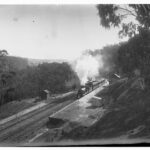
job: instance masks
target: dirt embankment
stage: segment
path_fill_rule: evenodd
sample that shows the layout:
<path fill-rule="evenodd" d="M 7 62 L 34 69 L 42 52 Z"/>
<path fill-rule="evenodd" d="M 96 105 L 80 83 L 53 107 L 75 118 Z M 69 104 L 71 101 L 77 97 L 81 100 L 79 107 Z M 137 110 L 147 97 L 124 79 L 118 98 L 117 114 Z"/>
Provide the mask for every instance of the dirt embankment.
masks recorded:
<path fill-rule="evenodd" d="M 98 139 L 119 138 L 149 138 L 150 136 L 150 90 L 144 86 L 143 81 L 143 79 L 139 78 L 135 78 L 131 79 L 126 79 L 116 82 L 103 90 L 99 93 L 96 95 L 102 98 L 104 103 L 103 108 L 104 106 L 107 110 L 105 114 L 97 123 L 92 126 L 88 128 L 80 127 L 73 130 L 71 132 L 64 135 L 61 140 L 68 139 L 79 140 Z"/>

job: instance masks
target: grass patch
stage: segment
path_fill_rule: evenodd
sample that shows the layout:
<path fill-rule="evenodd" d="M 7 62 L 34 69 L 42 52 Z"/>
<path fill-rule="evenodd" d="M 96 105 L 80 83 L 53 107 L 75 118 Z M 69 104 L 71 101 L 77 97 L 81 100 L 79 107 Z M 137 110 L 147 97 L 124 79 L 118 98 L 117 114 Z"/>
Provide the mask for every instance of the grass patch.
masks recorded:
<path fill-rule="evenodd" d="M 0 109 L 0 119 L 3 119 L 10 116 L 15 114 L 28 108 L 36 104 L 32 103 L 30 103 L 23 101 L 13 101 L 11 102 L 10 102 L 1 106 Z"/>

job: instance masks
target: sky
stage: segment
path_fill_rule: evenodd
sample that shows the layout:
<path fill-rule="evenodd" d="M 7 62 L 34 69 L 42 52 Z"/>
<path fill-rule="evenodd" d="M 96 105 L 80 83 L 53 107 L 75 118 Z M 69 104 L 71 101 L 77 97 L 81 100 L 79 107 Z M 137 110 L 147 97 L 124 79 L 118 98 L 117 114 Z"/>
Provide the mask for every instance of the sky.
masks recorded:
<path fill-rule="evenodd" d="M 89 49 L 98 49 L 109 44 L 119 43 L 120 40 L 118 36 L 118 28 L 108 30 L 104 28 L 100 25 L 100 19 L 98 15 L 98 12 L 94 4 L 90 5 L 0 5 L 0 49 L 6 49 L 10 55 L 32 58 L 39 59 L 62 59 L 73 60 L 79 57 L 84 50 Z"/>

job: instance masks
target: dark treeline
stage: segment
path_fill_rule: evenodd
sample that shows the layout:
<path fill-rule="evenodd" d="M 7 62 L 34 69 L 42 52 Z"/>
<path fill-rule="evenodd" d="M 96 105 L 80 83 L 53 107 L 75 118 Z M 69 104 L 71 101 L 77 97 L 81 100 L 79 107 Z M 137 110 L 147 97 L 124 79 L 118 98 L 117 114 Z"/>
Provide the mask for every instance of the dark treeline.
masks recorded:
<path fill-rule="evenodd" d="M 105 28 L 109 30 L 111 28 L 116 27 L 120 27 L 119 30 L 118 34 L 120 38 L 127 37 L 130 39 L 127 42 L 119 44 L 118 50 L 116 50 L 117 53 L 112 54 L 113 58 L 112 64 L 114 63 L 116 67 L 115 67 L 114 71 L 124 75 L 127 76 L 132 76 L 137 75 L 142 77 L 146 79 L 146 80 L 150 78 L 149 76 L 150 68 L 150 42 L 149 44 L 150 38 L 150 18 L 149 20 L 150 15 L 149 11 L 150 5 L 148 4 L 130 4 L 125 6 L 123 5 L 110 4 L 108 5 L 100 5 L 100 4 L 96 6 L 97 8 L 100 19 L 100 24 Z M 129 21 L 128 22 L 124 22 L 128 17 Z M 134 19 L 132 20 L 130 19 L 131 15 Z M 113 48 L 112 49 L 112 51 L 116 51 Z M 135 19 L 137 21 L 132 21 Z M 120 10 L 125 10 L 123 11 Z"/>
<path fill-rule="evenodd" d="M 26 98 L 30 98 L 39 96 L 39 93 L 43 90 L 47 89 L 48 90 L 53 94 L 65 92 L 75 89 L 80 83 L 79 79 L 76 73 L 72 70 L 71 66 L 67 63 L 44 63 L 37 66 L 27 66 L 26 68 L 22 69 L 18 69 L 14 67 L 9 67 L 10 65 L 7 60 L 5 55 L 3 55 L 1 61 L 2 66 L 0 67 L 4 69 L 0 72 L 1 78 L 1 90 L 0 97 L 1 95 L 0 103 L 1 105 L 10 101 L 16 100 L 20 100 Z"/>
<path fill-rule="evenodd" d="M 108 74 L 108 76 L 111 74 L 117 73 L 124 76 L 129 76 L 129 77 L 137 75 L 139 75 L 149 80 L 150 76 L 149 77 L 150 71 L 150 31 L 145 29 L 146 30 L 141 30 L 141 32 L 128 40 L 128 41 L 117 44 L 106 46 L 101 49 L 93 51 L 89 50 L 85 52 L 87 52 L 93 56 L 102 56 L 103 63 L 103 69 L 102 67 L 99 71 L 101 76 L 106 77 Z"/>

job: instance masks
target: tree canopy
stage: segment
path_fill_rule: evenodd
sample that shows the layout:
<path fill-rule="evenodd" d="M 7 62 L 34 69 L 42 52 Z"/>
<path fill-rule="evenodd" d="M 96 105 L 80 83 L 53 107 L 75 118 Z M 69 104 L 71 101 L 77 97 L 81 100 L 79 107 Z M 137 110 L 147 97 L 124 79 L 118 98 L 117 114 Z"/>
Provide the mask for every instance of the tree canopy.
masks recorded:
<path fill-rule="evenodd" d="M 145 30 L 145 32 L 141 32 L 143 33 L 137 35 L 130 39 L 129 40 L 129 41 L 121 45 L 118 52 L 118 60 L 119 62 L 118 67 L 121 67 L 123 72 L 128 73 L 128 74 L 133 73 L 133 71 L 137 69 L 144 75 L 145 75 L 149 74 L 150 70 L 149 65 L 150 67 L 150 45 L 149 40 L 150 42 L 150 32 L 149 30 Z"/>
<path fill-rule="evenodd" d="M 26 98 L 37 97 L 41 91 L 45 90 L 46 89 L 50 91 L 52 93 L 61 93 L 73 90 L 80 85 L 80 81 L 77 75 L 68 63 L 46 63 L 40 64 L 37 66 L 27 66 L 26 68 L 22 69 L 17 69 L 18 65 L 11 68 L 10 69 L 9 62 L 10 61 L 6 61 L 11 57 L 6 58 L 7 52 L 4 56 L 4 52 L 3 55 L 0 59 L 1 66 L 0 69 L 1 69 L 0 76 L 0 105 L 2 105 L 10 101 L 23 99 Z M 21 59 L 20 62 L 21 64 Z"/>
<path fill-rule="evenodd" d="M 119 36 L 122 37 L 127 36 L 132 37 L 137 33 L 141 32 L 144 29 L 149 29 L 150 25 L 150 5 L 148 4 L 138 4 L 120 5 L 111 4 L 107 5 L 103 5 L 99 4 L 98 6 L 97 4 L 98 13 L 100 17 L 100 22 L 102 26 L 106 28 L 115 27 L 120 27 L 121 29 L 119 32 Z M 128 22 L 127 20 L 128 18 Z M 133 21 L 134 20 L 136 21 Z"/>
<path fill-rule="evenodd" d="M 131 73 L 135 73 L 135 70 L 138 70 L 142 76 L 147 76 L 150 72 L 149 65 L 150 67 L 150 43 L 149 45 L 150 37 L 150 5 L 148 4 L 140 4 L 118 5 L 113 4 L 109 5 L 97 5 L 98 12 L 100 17 L 100 21 L 102 26 L 108 29 L 112 27 L 118 27 L 120 28 L 119 35 L 120 37 L 124 37 L 126 36 L 130 37 L 128 41 L 122 44 L 120 44 L 118 51 L 116 62 L 113 61 L 116 65 L 118 69 L 120 69 L 122 73 L 124 73 L 128 75 L 134 75 Z"/>

